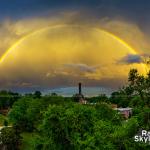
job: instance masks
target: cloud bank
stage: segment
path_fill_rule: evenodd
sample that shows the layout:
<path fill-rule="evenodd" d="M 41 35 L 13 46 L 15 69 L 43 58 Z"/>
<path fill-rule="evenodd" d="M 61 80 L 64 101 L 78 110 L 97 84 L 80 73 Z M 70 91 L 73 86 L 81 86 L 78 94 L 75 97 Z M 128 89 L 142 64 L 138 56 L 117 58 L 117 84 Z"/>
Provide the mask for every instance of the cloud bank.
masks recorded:
<path fill-rule="evenodd" d="M 144 61 L 142 57 L 143 56 L 141 56 L 137 54 L 129 54 L 127 55 L 120 60 L 119 59 L 119 63 L 128 64 L 135 64 L 133 63 L 137 64 L 144 63 Z"/>

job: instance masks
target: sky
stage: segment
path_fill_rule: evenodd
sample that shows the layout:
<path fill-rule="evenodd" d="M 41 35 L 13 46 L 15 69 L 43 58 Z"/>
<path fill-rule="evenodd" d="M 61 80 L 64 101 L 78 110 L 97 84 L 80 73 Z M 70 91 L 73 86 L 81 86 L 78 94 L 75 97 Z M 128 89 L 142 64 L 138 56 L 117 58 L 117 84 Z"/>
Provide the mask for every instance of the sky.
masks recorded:
<path fill-rule="evenodd" d="M 79 84 L 77 83 L 81 81 L 86 88 L 87 86 L 87 91 L 91 88 L 100 90 L 95 90 L 97 94 L 102 90 L 99 89 L 107 89 L 103 91 L 115 90 L 126 84 L 128 73 L 131 68 L 137 68 L 141 74 L 145 74 L 149 68 L 144 64 L 144 59 L 150 55 L 150 4 L 150 0 L 76 0 L 12 0 L 1 0 L 0 3 L 0 82 L 0 89 L 9 89 L 14 91 L 27 92 L 35 90 L 47 91 L 55 89 L 61 93 L 68 93 L 68 87 L 72 88 Z M 75 91 L 71 90 L 73 95 Z"/>

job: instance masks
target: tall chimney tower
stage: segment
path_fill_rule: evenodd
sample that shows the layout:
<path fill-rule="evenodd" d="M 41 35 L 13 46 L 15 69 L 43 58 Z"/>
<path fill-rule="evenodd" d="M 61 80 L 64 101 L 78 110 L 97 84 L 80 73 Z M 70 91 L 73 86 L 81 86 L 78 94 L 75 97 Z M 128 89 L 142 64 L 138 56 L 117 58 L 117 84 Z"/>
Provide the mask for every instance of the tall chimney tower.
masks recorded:
<path fill-rule="evenodd" d="M 82 85 L 83 84 L 79 83 L 79 95 L 82 95 Z"/>

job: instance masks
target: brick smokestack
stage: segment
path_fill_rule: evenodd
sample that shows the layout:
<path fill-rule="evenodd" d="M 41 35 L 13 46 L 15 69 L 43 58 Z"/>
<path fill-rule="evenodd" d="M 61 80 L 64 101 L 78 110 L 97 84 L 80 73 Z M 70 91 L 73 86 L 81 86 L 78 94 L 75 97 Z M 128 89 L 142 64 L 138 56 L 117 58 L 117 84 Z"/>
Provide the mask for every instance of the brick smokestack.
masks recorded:
<path fill-rule="evenodd" d="M 82 93 L 82 85 L 83 84 L 79 83 L 79 95 L 83 94 Z"/>

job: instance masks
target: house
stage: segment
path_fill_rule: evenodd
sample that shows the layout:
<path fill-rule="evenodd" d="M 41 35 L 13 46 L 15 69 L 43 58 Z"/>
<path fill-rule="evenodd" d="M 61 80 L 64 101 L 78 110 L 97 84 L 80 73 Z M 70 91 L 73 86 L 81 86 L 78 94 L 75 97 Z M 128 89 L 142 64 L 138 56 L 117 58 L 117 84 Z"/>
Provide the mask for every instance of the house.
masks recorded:
<path fill-rule="evenodd" d="M 79 103 L 83 104 L 87 104 L 87 100 L 86 100 L 82 98 L 79 100 Z"/>
<path fill-rule="evenodd" d="M 132 108 L 126 107 L 128 108 L 114 108 L 114 110 L 116 110 L 121 114 L 122 114 L 125 119 L 127 119 L 131 117 L 132 113 Z"/>

